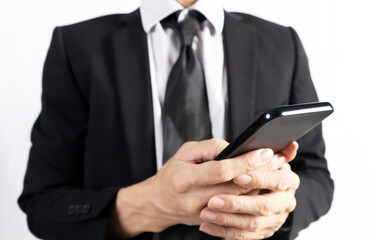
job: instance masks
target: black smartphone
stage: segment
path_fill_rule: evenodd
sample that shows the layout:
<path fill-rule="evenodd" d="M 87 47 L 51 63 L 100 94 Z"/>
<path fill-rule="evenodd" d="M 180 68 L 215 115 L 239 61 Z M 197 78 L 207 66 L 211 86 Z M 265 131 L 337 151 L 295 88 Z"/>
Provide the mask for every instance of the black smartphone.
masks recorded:
<path fill-rule="evenodd" d="M 328 116 L 333 113 L 334 109 L 332 105 L 328 102 L 318 102 L 316 103 L 308 103 L 282 106 L 271 109 L 263 113 L 216 157 L 215 160 L 220 160 L 237 156 L 247 152 L 262 148 L 271 148 L 276 154 L 293 142 L 297 140 L 318 125 Z"/>

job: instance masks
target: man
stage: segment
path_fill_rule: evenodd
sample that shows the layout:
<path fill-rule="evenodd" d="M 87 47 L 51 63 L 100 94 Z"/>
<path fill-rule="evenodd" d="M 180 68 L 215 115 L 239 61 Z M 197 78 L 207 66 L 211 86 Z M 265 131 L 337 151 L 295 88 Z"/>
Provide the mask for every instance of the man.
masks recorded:
<path fill-rule="evenodd" d="M 320 126 L 309 133 L 297 143 L 293 143 L 277 155 L 267 149 L 261 149 L 222 161 L 211 161 L 228 143 L 222 139 L 232 140 L 263 111 L 278 105 L 317 101 L 317 97 L 310 77 L 306 55 L 295 31 L 245 14 L 225 13 L 219 1 L 171 0 L 142 0 L 140 9 L 130 14 L 107 16 L 55 29 L 44 69 L 42 111 L 33 128 L 31 149 L 24 190 L 19 200 L 21 208 L 27 213 L 29 227 L 36 236 L 47 239 L 102 239 L 106 238 L 165 239 L 214 239 L 218 237 L 236 239 L 261 239 L 273 236 L 279 239 L 292 239 L 302 229 L 328 211 L 332 200 L 333 186 L 324 156 L 324 145 Z M 186 87 L 172 89 L 173 75 L 181 81 L 191 77 L 203 80 L 197 84 L 201 88 L 192 91 L 202 103 L 193 104 L 196 108 L 187 115 L 200 112 L 198 125 L 188 118 L 176 119 L 185 114 L 178 102 L 186 96 Z M 210 130 L 208 134 L 198 139 L 217 138 L 203 141 L 189 142 L 176 149 L 189 138 L 180 139 L 171 122 L 179 122 L 193 134 L 206 122 L 202 131 Z M 174 117 L 174 108 L 179 105 L 179 115 Z"/>

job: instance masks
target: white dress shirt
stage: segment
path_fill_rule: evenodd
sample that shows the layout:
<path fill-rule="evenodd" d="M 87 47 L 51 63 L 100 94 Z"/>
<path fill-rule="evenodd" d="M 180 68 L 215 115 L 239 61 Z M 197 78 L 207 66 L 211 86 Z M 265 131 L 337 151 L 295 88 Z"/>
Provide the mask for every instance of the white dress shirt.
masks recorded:
<path fill-rule="evenodd" d="M 222 35 L 224 23 L 224 9 L 221 1 L 202 0 L 198 1 L 188 9 L 184 9 L 176 0 L 141 0 L 140 8 L 142 24 L 148 39 L 148 49 L 151 79 L 153 107 L 157 166 L 158 170 L 162 165 L 163 153 L 163 139 L 162 118 L 161 116 L 167 82 L 172 67 L 177 60 L 180 53 L 180 41 L 171 28 L 164 29 L 159 22 L 171 14 L 179 10 L 183 10 L 179 16 L 178 21 L 182 21 L 187 13 L 189 9 L 194 9 L 203 14 L 206 18 L 194 41 L 194 47 L 197 47 L 198 58 L 203 66 L 205 78 L 213 137 L 225 139 L 225 113 L 227 102 L 227 84 L 226 71 L 224 59 L 223 40 Z"/>

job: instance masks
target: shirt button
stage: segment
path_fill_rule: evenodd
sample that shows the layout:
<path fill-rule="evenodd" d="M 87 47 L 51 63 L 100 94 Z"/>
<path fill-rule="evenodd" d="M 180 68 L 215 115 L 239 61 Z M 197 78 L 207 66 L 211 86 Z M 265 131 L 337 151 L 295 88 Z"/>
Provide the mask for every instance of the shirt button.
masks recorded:
<path fill-rule="evenodd" d="M 196 42 L 192 42 L 192 48 L 195 52 L 197 50 L 197 46 L 198 47 Z"/>

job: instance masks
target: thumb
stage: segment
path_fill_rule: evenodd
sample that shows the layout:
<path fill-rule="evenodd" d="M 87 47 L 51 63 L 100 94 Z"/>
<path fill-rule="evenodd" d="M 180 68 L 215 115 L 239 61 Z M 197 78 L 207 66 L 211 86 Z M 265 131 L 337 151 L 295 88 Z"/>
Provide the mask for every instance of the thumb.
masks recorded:
<path fill-rule="evenodd" d="M 260 149 L 249 152 L 241 155 L 234 158 L 222 160 L 218 163 L 223 166 L 221 168 L 223 173 L 220 179 L 215 180 L 219 182 L 227 181 L 231 180 L 241 174 L 256 170 L 261 168 L 269 163 L 273 159 L 274 153 L 271 149 Z"/>
<path fill-rule="evenodd" d="M 188 142 L 182 145 L 182 147 L 178 150 L 177 154 L 179 154 L 183 160 L 187 162 L 198 163 L 205 162 L 211 160 L 213 160 L 223 149 L 227 147 L 229 143 L 226 141 L 221 139 L 215 138 L 212 139 L 195 142 Z"/>

